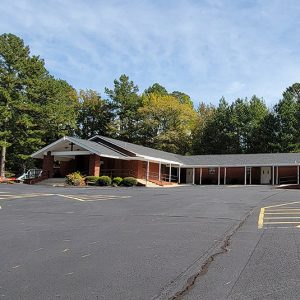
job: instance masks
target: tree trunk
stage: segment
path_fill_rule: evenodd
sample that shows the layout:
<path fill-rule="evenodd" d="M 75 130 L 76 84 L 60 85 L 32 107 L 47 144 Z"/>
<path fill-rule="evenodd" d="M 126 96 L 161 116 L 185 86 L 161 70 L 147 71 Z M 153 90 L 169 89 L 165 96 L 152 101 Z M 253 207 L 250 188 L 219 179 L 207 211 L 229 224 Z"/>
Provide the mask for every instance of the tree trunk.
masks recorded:
<path fill-rule="evenodd" d="M 5 177 L 5 168 L 6 152 L 6 146 L 2 146 L 1 148 L 1 152 L 0 167 L 0 177 L 6 178 Z"/>

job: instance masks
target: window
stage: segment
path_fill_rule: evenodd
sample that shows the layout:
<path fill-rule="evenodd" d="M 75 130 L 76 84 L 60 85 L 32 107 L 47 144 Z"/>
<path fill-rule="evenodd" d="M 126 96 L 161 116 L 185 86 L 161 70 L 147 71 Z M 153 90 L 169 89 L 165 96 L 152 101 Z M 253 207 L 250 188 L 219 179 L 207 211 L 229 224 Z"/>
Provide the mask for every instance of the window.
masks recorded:
<path fill-rule="evenodd" d="M 216 173 L 216 169 L 214 168 L 208 168 L 208 174 L 210 175 L 214 175 Z"/>

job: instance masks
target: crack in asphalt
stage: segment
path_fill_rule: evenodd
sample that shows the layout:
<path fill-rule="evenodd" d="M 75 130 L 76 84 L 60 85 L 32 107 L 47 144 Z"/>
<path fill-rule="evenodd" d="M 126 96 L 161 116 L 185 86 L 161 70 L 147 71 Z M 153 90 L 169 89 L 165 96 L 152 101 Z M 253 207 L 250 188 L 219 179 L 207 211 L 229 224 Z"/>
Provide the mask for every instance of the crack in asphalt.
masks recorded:
<path fill-rule="evenodd" d="M 211 255 L 206 259 L 202 265 L 200 271 L 188 278 L 187 283 L 186 281 L 186 286 L 171 297 L 167 299 L 170 300 L 181 300 L 183 297 L 185 295 L 193 288 L 197 280 L 200 277 L 206 274 L 211 264 L 215 259 L 218 255 L 224 254 L 228 252 L 228 246 L 230 245 L 230 241 L 233 235 L 243 226 L 246 221 L 252 214 L 255 209 L 256 208 L 252 208 L 246 215 L 242 220 L 234 229 L 223 241 L 223 243 L 220 248 L 221 250 Z"/>
<path fill-rule="evenodd" d="M 205 275 L 207 273 L 210 266 L 217 256 L 227 253 L 229 251 L 228 248 L 230 244 L 230 241 L 232 237 L 244 224 L 247 220 L 257 208 L 257 206 L 253 207 L 251 207 L 250 211 L 246 214 L 238 225 L 234 227 L 234 228 L 229 235 L 228 233 L 223 241 L 223 243 L 220 247 L 220 250 L 214 253 L 207 258 L 204 262 L 200 268 L 200 270 L 188 278 L 183 288 L 182 288 L 172 296 L 167 299 L 170 300 L 182 300 L 185 295 L 193 288 L 196 282 L 200 277 Z M 279 194 L 282 191 L 276 191 L 276 192 L 261 199 L 261 201 L 263 201 Z M 158 298 L 152 298 L 155 299 L 160 299 L 160 297 L 156 297 Z"/>

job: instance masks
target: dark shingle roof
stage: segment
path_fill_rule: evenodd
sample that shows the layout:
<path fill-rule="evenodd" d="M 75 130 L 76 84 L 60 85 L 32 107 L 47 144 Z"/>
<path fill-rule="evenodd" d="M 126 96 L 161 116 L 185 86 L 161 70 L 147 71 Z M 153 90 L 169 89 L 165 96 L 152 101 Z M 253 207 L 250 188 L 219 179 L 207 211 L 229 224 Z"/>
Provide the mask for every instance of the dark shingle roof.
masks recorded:
<path fill-rule="evenodd" d="M 158 150 L 110 138 L 102 136 L 98 136 L 98 138 L 102 139 L 129 151 L 139 156 L 147 156 L 170 161 L 176 162 L 185 166 L 261 166 L 284 165 L 295 165 L 300 164 L 300 153 L 274 153 L 252 154 L 225 154 L 203 155 L 198 155 L 184 156 L 168 152 Z"/>
<path fill-rule="evenodd" d="M 128 156 L 124 154 L 107 147 L 99 144 L 95 142 L 88 140 L 81 139 L 72 137 L 67 137 L 69 141 L 73 142 L 73 143 L 78 145 L 96 154 L 104 156 L 121 157 L 126 157 Z"/>
<path fill-rule="evenodd" d="M 300 164 L 300 153 L 264 153 L 262 154 L 226 154 L 204 155 L 186 156 L 182 156 L 182 162 L 184 165 L 215 166 L 249 166 L 286 165 L 295 165 Z"/>
<path fill-rule="evenodd" d="M 183 156 L 172 153 L 154 149 L 135 144 L 122 141 L 102 136 L 96 136 L 91 139 L 92 140 L 101 139 L 122 148 L 127 150 L 139 156 L 146 156 L 155 158 L 160 159 L 181 163 L 181 159 L 182 157 Z"/>

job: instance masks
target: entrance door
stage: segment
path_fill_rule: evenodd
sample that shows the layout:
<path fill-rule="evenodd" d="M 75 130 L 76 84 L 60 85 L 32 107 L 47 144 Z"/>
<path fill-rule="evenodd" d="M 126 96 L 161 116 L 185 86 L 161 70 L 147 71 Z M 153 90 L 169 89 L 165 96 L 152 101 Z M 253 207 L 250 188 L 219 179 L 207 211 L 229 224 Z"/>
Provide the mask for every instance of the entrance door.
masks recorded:
<path fill-rule="evenodd" d="M 261 167 L 261 184 L 270 184 L 271 182 L 271 167 Z"/>
<path fill-rule="evenodd" d="M 193 182 L 193 169 L 186 169 L 186 183 L 188 184 L 192 184 Z"/>

